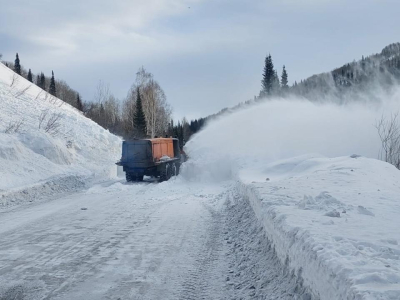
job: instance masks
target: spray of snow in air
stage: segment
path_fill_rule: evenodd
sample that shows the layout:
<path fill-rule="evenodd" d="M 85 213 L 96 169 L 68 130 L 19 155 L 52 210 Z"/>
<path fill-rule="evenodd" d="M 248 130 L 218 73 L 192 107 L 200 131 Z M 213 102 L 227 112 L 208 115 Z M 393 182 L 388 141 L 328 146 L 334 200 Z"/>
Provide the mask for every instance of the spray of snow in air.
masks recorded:
<path fill-rule="evenodd" d="M 334 100 L 328 103 L 314 103 L 296 98 L 267 100 L 230 114 L 226 114 L 211 122 L 186 145 L 186 150 L 191 159 L 183 169 L 183 176 L 191 179 L 216 181 L 230 178 L 233 172 L 242 167 L 252 167 L 258 164 L 264 164 L 288 158 L 312 153 L 328 157 L 335 157 L 356 154 L 372 158 L 378 158 L 380 147 L 380 142 L 375 125 L 379 117 L 398 111 L 400 106 L 396 99 L 400 99 L 400 89 L 388 95 L 377 97 L 376 95 L 370 96 L 375 100 L 342 105 L 335 104 Z"/>

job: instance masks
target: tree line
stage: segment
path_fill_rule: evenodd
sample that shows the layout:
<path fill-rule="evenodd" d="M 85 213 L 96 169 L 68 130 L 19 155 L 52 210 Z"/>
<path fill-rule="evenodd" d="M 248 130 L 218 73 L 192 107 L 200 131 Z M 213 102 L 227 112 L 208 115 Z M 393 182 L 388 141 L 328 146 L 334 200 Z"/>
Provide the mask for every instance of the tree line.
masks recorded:
<path fill-rule="evenodd" d="M 205 123 L 205 119 L 198 119 L 188 122 L 185 118 L 175 124 L 172 118 L 172 109 L 168 102 L 165 94 L 159 83 L 155 80 L 154 76 L 143 67 L 138 70 L 135 80 L 130 89 L 126 98 L 122 101 L 118 100 L 112 93 L 108 85 L 101 81 L 97 85 L 92 101 L 83 101 L 79 93 L 70 87 L 65 81 L 55 79 L 53 70 L 51 77 L 46 77 L 43 71 L 36 75 L 32 73 L 31 69 L 25 70 L 21 64 L 19 56 L 17 52 L 14 62 L 4 62 L 6 66 L 12 69 L 18 74 L 22 76 L 45 91 L 71 105 L 81 111 L 84 115 L 111 132 L 122 137 L 127 140 L 139 138 L 149 138 L 171 136 L 179 139 L 182 146 L 192 135 L 200 130 Z"/>
<path fill-rule="evenodd" d="M 69 87 L 69 85 L 64 81 L 55 79 L 54 71 L 52 71 L 51 77 L 46 76 L 43 72 L 41 72 L 35 75 L 31 69 L 26 70 L 21 64 L 19 55 L 17 52 L 14 62 L 5 61 L 4 64 L 18 74 L 39 87 L 50 94 L 56 97 L 73 106 L 82 112 L 84 110 L 84 106 L 82 101 L 78 92 Z"/>
<path fill-rule="evenodd" d="M 389 87 L 400 81 L 400 43 L 395 43 L 387 46 L 380 53 L 361 58 L 360 60 L 351 62 L 333 70 L 331 72 L 314 75 L 298 83 L 295 81 L 290 87 L 288 84 L 288 74 L 284 65 L 280 78 L 274 67 L 271 55 L 269 53 L 265 59 L 261 83 L 261 90 L 258 97 L 254 100 L 276 96 L 281 97 L 292 95 L 304 97 L 312 101 L 322 101 L 326 99 L 342 99 L 346 101 L 352 97 L 369 90 L 373 83 L 377 83 L 382 87 Z"/>
<path fill-rule="evenodd" d="M 289 97 L 290 96 L 298 96 L 313 101 L 340 101 L 340 103 L 348 101 L 355 101 L 365 93 L 368 93 L 377 82 L 382 87 L 390 87 L 400 82 L 400 43 L 395 43 L 389 45 L 382 50 L 381 53 L 368 56 L 344 65 L 329 72 L 312 76 L 299 82 L 295 81 L 290 86 L 288 80 L 288 73 L 285 65 L 283 65 L 280 76 L 275 68 L 271 54 L 268 54 L 263 62 L 261 82 L 261 87 L 259 94 L 248 100 L 229 108 L 224 108 L 217 113 L 203 118 L 205 122 L 221 115 L 230 113 L 259 101 Z"/>

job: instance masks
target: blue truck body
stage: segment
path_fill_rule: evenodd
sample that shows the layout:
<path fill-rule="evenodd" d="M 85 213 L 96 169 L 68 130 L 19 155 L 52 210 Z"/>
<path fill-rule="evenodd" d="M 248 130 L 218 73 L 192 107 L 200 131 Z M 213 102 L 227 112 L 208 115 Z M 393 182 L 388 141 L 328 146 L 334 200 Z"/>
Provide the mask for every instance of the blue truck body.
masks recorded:
<path fill-rule="evenodd" d="M 160 181 L 165 181 L 179 174 L 181 159 L 179 143 L 178 139 L 170 139 L 147 139 L 128 141 L 123 141 L 122 146 L 122 158 L 116 164 L 123 167 L 123 170 L 126 174 L 126 181 L 142 181 L 144 176 L 160 177 Z M 174 149 L 167 149 L 162 152 L 160 147 L 156 147 L 156 145 L 165 144 L 166 141 Z M 160 153 L 168 153 L 170 156 L 165 155 L 160 158 Z"/>

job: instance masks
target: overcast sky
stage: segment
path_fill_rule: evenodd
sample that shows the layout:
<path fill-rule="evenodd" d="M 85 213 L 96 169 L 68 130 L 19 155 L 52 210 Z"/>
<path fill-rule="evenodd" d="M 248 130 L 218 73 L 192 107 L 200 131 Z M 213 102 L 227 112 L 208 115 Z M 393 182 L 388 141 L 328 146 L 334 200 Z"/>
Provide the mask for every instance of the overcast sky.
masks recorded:
<path fill-rule="evenodd" d="M 394 42 L 400 42 L 400 28 L 399 23 L 400 1 L 396 0 L 176 0 L 70 0 L 66 1 L 50 0 L 0 0 L 0 52 L 5 60 L 14 60 L 16 51 L 20 56 L 22 65 L 36 73 L 42 71 L 49 76 L 53 69 L 56 77 L 65 80 L 73 88 L 80 92 L 85 100 L 92 100 L 97 83 L 101 80 L 108 83 L 115 96 L 122 100 L 127 94 L 139 67 L 143 66 L 154 75 L 166 93 L 168 102 L 172 105 L 175 118 L 205 116 L 254 97 L 259 92 L 265 54 L 271 53 L 274 63 L 280 74 L 282 66 L 286 65 L 290 83 L 303 79 L 313 74 L 327 71 L 365 55 L 380 52 L 383 47 Z"/>

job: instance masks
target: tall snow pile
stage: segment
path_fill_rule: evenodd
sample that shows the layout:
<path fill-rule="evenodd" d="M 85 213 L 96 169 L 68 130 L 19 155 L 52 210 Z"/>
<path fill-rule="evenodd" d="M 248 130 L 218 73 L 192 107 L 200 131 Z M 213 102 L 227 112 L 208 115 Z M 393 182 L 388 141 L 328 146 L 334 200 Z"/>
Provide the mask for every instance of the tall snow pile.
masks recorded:
<path fill-rule="evenodd" d="M 381 103 L 339 106 L 332 104 L 314 104 L 297 99 L 268 101 L 226 116 L 212 122 L 186 145 L 186 150 L 191 159 L 182 169 L 183 176 L 189 180 L 214 181 L 235 178 L 244 201 L 248 201 L 265 230 L 265 234 L 274 246 L 277 256 L 312 292 L 317 299 L 400 299 L 400 171 L 390 164 L 377 160 L 380 148 L 380 142 L 374 125 L 381 116 L 398 110 L 399 92 L 383 97 Z"/>
<path fill-rule="evenodd" d="M 74 185 L 82 184 L 82 179 L 111 177 L 116 175 L 116 168 L 114 164 L 120 153 L 120 139 L 82 115 L 79 111 L 57 98 L 53 97 L 0 63 L 0 206 L 9 205 L 21 198 L 29 198 L 30 193 L 37 195 L 41 193 L 55 192 L 59 189 L 67 190 Z"/>

